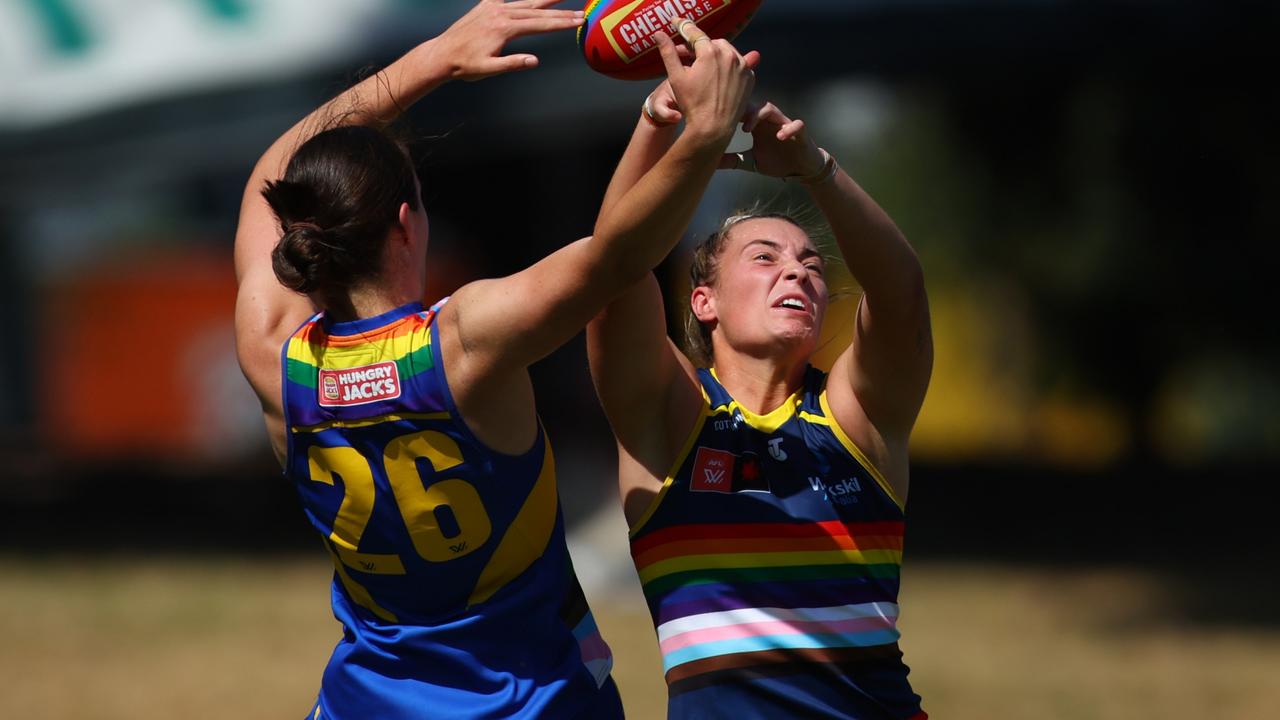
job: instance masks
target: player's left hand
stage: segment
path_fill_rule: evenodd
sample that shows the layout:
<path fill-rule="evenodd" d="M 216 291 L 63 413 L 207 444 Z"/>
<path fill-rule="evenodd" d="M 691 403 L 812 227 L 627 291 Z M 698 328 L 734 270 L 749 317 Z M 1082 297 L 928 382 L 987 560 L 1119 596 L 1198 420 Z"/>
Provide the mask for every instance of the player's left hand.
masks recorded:
<path fill-rule="evenodd" d="M 739 169 L 781 178 L 792 176 L 809 177 L 821 171 L 826 160 L 821 150 L 808 136 L 804 120 L 788 118 L 773 102 L 761 104 L 750 103 L 742 120 L 742 131 L 752 134 L 753 148 L 742 153 L 727 153 L 722 157 L 719 168 L 724 169 Z"/>
<path fill-rule="evenodd" d="M 583 11 L 549 9 L 562 0 L 480 0 L 475 6 L 437 38 L 440 56 L 452 65 L 451 75 L 456 79 L 477 80 L 504 73 L 532 68 L 538 66 L 538 57 L 527 53 L 502 55 L 506 44 L 515 38 L 576 28 L 583 24 Z"/>
<path fill-rule="evenodd" d="M 671 87 L 669 80 L 664 80 L 649 96 L 646 101 L 645 111 L 657 125 L 673 125 L 680 122 L 683 118 Z"/>

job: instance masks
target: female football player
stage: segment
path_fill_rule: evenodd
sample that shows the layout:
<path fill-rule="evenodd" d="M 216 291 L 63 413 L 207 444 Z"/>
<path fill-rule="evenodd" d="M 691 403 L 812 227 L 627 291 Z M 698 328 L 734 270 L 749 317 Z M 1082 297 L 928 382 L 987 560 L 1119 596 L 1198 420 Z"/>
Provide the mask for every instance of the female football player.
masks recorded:
<path fill-rule="evenodd" d="M 897 645 L 898 590 L 908 478 L 908 438 L 924 397 L 933 359 L 922 269 L 912 248 L 889 217 L 806 132 L 804 125 L 768 103 L 744 116 L 755 145 L 748 153 L 726 155 L 721 165 L 802 183 L 829 225 L 841 254 L 864 291 L 854 319 L 853 339 L 826 373 L 810 365 L 828 305 L 827 271 L 822 254 L 804 227 L 786 215 L 755 212 L 733 214 L 695 250 L 691 271 L 691 358 L 667 337 L 663 299 L 652 275 L 612 302 L 589 326 L 588 347 L 594 381 L 618 442 L 620 494 L 631 530 L 631 550 L 661 645 L 671 718 L 924 718 Z M 708 178 L 700 174 L 695 194 L 685 185 L 653 186 L 651 165 L 666 163 L 682 140 L 675 129 L 688 110 L 665 83 L 650 97 L 606 196 L 596 232 L 645 235 L 656 246 L 668 247 L 685 229 Z M 690 73 L 666 42 L 661 49 L 672 85 Z"/>
<path fill-rule="evenodd" d="M 616 294 L 638 280 L 671 249 L 640 235 L 608 231 L 567 245 L 519 274 L 467 284 L 447 301 L 423 307 L 429 232 L 418 178 L 408 154 L 382 131 L 400 112 L 449 79 L 476 79 L 535 66 L 534 56 L 501 54 L 512 37 L 578 27 L 583 13 L 549 9 L 557 0 L 483 0 L 453 26 L 308 116 L 276 141 L 259 160 L 245 189 L 235 251 L 238 282 L 236 327 L 239 362 L 261 401 L 272 446 L 335 563 L 332 609 L 345 630 L 324 673 L 312 718 L 614 718 L 623 712 L 610 676 L 611 654 L 601 640 L 568 561 L 551 452 L 536 415 L 527 367 L 572 337 Z M 714 171 L 754 83 L 748 59 L 721 43 L 704 49 L 674 91 L 687 116 L 685 133 L 643 181 L 688 187 L 690 196 Z"/>

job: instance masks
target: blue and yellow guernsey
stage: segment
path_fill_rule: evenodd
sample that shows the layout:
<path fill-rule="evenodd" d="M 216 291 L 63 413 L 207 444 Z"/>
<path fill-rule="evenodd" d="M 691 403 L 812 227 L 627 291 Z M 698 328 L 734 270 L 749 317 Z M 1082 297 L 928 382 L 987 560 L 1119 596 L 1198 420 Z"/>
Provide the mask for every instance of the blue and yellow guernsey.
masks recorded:
<path fill-rule="evenodd" d="M 898 590 L 905 514 L 891 487 L 834 420 L 826 400 L 826 375 L 810 366 L 801 389 L 769 415 L 754 415 L 732 398 L 710 370 L 698 370 L 705 400 L 703 413 L 652 506 L 632 530 L 631 551 L 658 635 L 669 692 L 669 718 L 793 718 L 843 720 L 925 720 L 919 698 L 912 690 L 898 644 Z"/>
<path fill-rule="evenodd" d="M 317 314 L 292 335 L 283 348 L 284 400 L 288 438 L 286 474 L 298 488 L 308 520 L 321 534 L 336 566 L 331 605 L 345 632 L 327 665 L 313 718 L 398 720 L 412 718 L 606 718 L 622 716 L 615 686 L 609 678 L 612 656 L 598 632 L 569 560 L 558 501 L 553 456 L 541 427 L 533 449 L 516 457 L 491 451 L 467 429 L 452 400 L 441 361 L 437 310 L 414 303 L 373 318 L 339 324 Z"/>

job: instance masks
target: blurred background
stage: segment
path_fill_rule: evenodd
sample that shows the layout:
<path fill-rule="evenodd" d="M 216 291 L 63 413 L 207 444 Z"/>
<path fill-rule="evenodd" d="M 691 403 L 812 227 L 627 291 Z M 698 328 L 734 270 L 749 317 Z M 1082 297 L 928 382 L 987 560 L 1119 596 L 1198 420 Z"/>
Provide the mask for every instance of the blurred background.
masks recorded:
<path fill-rule="evenodd" d="M 1272 488 L 1280 478 L 1280 337 L 1267 299 L 1280 232 L 1280 111 L 1275 82 L 1280 6 L 1275 3 L 1025 0 L 771 0 L 737 44 L 764 52 L 757 93 L 808 122 L 811 132 L 892 214 L 920 252 L 928 278 L 937 353 L 933 383 L 916 431 L 903 596 L 903 647 L 926 708 L 936 718 L 1258 718 L 1280 707 L 1280 586 Z M 40 718 L 297 717 L 308 710 L 339 628 L 328 612 L 329 565 L 269 451 L 258 407 L 234 357 L 232 243 L 244 182 L 261 151 L 304 113 L 461 16 L 470 0 L 0 0 L 0 418 L 0 674 L 12 679 L 0 697 L 0 716 Z M 432 225 L 431 300 L 473 279 L 511 273 L 590 231 L 602 193 L 650 86 L 593 75 L 568 34 L 517 42 L 543 60 L 536 72 L 441 88 L 408 114 Z M 541 411 L 556 447 L 575 560 L 617 660 L 616 674 L 632 718 L 662 718 L 665 701 L 654 639 L 629 559 L 613 481 L 614 446 L 591 389 L 581 337 L 532 369 Z M 776 183 L 727 172 L 710 188 L 690 237 L 755 197 L 792 201 Z M 682 251 L 658 271 L 679 309 Z"/>

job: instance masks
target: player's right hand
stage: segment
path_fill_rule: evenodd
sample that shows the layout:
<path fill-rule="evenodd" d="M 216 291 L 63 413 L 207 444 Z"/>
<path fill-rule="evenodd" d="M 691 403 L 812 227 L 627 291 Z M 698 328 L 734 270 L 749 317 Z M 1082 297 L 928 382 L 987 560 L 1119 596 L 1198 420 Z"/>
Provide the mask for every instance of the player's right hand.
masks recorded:
<path fill-rule="evenodd" d="M 759 63 L 759 53 L 751 52 L 744 56 L 725 39 L 712 40 L 690 21 L 684 27 L 684 36 L 694 55 L 694 61 L 686 67 L 682 62 L 674 41 L 665 32 L 658 32 L 655 36 L 668 76 L 675 102 L 684 116 L 687 133 L 695 133 L 710 140 L 727 142 L 732 136 L 737 122 L 742 118 L 755 81 L 753 67 Z"/>
<path fill-rule="evenodd" d="M 582 11 L 547 9 L 562 0 L 482 0 L 435 40 L 438 56 L 450 64 L 452 78 L 473 81 L 504 73 L 537 67 L 538 57 L 527 53 L 502 55 L 506 44 L 515 38 L 576 28 L 584 23 Z"/>
<path fill-rule="evenodd" d="M 825 158 L 823 152 L 808 135 L 804 120 L 790 118 L 771 102 L 760 105 L 754 102 L 748 104 L 747 111 L 743 118 L 742 129 L 754 137 L 751 151 L 754 161 L 754 171 L 764 175 L 781 178 L 814 176 L 823 169 Z M 738 154 L 731 153 L 724 156 L 720 164 L 721 169 L 738 169 Z"/>

